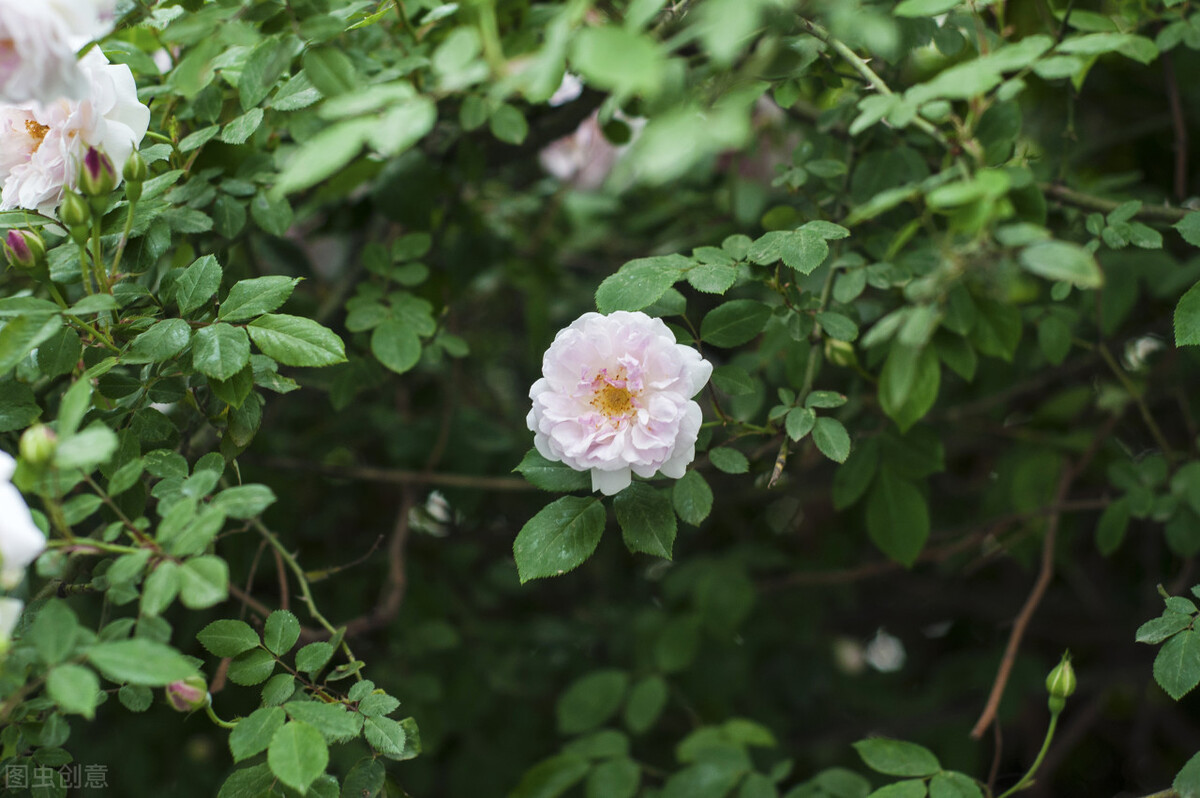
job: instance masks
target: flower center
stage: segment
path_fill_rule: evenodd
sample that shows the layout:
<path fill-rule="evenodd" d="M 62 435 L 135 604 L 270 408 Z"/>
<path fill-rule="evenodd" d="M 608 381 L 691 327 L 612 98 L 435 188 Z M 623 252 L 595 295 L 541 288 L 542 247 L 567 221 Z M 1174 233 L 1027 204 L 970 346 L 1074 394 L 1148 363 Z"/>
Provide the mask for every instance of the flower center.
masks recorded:
<path fill-rule="evenodd" d="M 25 126 L 27 133 L 34 141 L 32 152 L 36 152 L 50 129 L 49 126 L 40 124 L 31 119 L 25 121 Z"/>
<path fill-rule="evenodd" d="M 596 393 L 591 401 L 591 405 L 604 415 L 610 419 L 617 416 L 625 416 L 634 410 L 632 403 L 633 396 L 627 389 L 608 384 Z"/>

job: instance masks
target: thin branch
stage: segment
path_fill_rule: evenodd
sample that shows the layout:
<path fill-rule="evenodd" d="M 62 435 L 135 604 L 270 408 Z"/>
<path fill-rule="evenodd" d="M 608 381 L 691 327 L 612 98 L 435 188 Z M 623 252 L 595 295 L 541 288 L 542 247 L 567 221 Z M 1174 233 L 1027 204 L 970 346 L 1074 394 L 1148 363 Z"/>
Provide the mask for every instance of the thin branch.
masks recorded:
<path fill-rule="evenodd" d="M 823 28 L 807 19 L 800 17 L 799 22 L 806 32 L 828 45 L 882 95 L 891 96 L 895 94 L 881 77 L 860 57 L 850 48 Z M 919 116 L 914 116 L 911 124 L 927 134 L 944 147 L 949 147 L 949 143 L 943 134 L 929 121 Z"/>
<path fill-rule="evenodd" d="M 1108 213 L 1119 207 L 1122 203 L 1082 192 L 1058 184 L 1044 183 L 1039 185 L 1043 193 L 1066 204 L 1089 210 Z M 1161 205 L 1144 205 L 1134 217 L 1146 221 L 1172 224 L 1181 220 L 1192 211 Z"/>
<path fill-rule="evenodd" d="M 1027 628 L 1049 585 L 1054 573 L 1054 552 L 1061 513 L 1055 512 L 1050 515 L 1043 543 L 1040 570 L 1034 585 L 1014 623 L 999 669 L 986 705 L 970 735 L 978 740 L 994 720 L 1021 643 Z M 1075 473 L 1075 468 L 1066 468 L 1060 478 L 1055 495 L 1055 504 L 1063 504 Z"/>
<path fill-rule="evenodd" d="M 1163 52 L 1162 57 L 1163 68 L 1174 133 L 1175 164 L 1174 177 L 1174 195 L 1177 201 L 1183 201 L 1187 196 L 1188 155 L 1188 132 L 1171 52 Z"/>
<path fill-rule="evenodd" d="M 255 462 L 264 466 L 292 470 L 308 471 L 336 478 L 405 485 L 415 485 L 422 484 L 451 487 L 460 487 L 500 491 L 532 491 L 537 489 L 521 478 L 509 477 L 495 477 L 448 473 L 433 473 L 421 471 L 360 466 L 349 466 L 327 465 L 299 459 L 270 457 L 261 459 L 255 458 Z"/>

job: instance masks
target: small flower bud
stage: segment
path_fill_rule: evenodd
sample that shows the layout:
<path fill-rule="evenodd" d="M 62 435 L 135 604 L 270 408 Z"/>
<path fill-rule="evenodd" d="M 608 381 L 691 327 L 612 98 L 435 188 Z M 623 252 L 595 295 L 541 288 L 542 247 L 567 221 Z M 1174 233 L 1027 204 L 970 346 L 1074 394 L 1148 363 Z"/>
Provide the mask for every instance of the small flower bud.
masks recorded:
<path fill-rule="evenodd" d="M 19 444 L 19 452 L 22 460 L 33 466 L 40 466 L 49 462 L 54 455 L 58 443 L 56 433 L 49 427 L 44 424 L 35 424 L 27 429 L 21 436 Z"/>
<path fill-rule="evenodd" d="M 123 168 L 123 178 L 129 183 L 142 183 L 148 178 L 148 167 L 144 159 L 136 149 L 126 162 Z"/>
<path fill-rule="evenodd" d="M 1076 686 L 1076 677 L 1071 664 L 1069 652 L 1066 652 L 1057 666 L 1051 671 L 1046 680 L 1046 688 L 1050 696 L 1049 705 L 1051 712 L 1056 713 L 1061 712 L 1065 704 L 1065 699 L 1074 693 Z"/>
<path fill-rule="evenodd" d="M 9 263 L 15 268 L 32 269 L 42 265 L 45 261 L 45 245 L 41 237 L 36 232 L 23 230 L 10 230 L 2 243 L 0 244 Z"/>
<path fill-rule="evenodd" d="M 858 363 L 854 347 L 846 342 L 830 338 L 826 338 L 825 343 L 825 355 L 828 361 L 838 366 L 847 367 L 855 367 Z"/>
<path fill-rule="evenodd" d="M 59 210 L 59 218 L 68 229 L 73 230 L 79 227 L 86 229 L 90 221 L 91 213 L 87 203 L 82 196 L 74 192 L 69 191 L 64 193 L 64 198 Z"/>
<path fill-rule="evenodd" d="M 117 179 L 114 164 L 106 154 L 94 147 L 90 147 L 85 155 L 81 166 L 78 185 L 83 193 L 92 198 L 105 199 L 117 185 Z"/>
<path fill-rule="evenodd" d="M 193 676 L 186 679 L 173 682 L 167 685 L 165 689 L 165 694 L 168 701 L 174 709 L 180 712 L 191 712 L 203 708 L 209 700 L 206 681 L 201 676 Z"/>

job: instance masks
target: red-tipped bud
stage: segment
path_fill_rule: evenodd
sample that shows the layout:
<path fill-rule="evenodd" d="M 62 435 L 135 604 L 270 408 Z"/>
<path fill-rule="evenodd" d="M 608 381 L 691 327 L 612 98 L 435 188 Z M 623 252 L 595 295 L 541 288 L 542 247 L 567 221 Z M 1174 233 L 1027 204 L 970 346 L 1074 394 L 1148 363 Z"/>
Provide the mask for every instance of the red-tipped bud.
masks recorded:
<path fill-rule="evenodd" d="M 81 191 L 88 196 L 94 198 L 106 198 L 116 186 L 118 180 L 114 165 L 110 158 L 100 150 L 91 146 L 84 157 L 79 176 L 79 186 Z"/>
<path fill-rule="evenodd" d="M 180 712 L 191 712 L 204 707 L 208 701 L 207 683 L 201 676 L 193 676 L 186 679 L 173 682 L 166 686 L 165 693 L 167 700 L 174 709 Z"/>
<path fill-rule="evenodd" d="M 45 244 L 39 235 L 33 231 L 19 230 L 10 230 L 0 245 L 10 265 L 16 268 L 25 269 L 33 269 L 45 263 Z"/>

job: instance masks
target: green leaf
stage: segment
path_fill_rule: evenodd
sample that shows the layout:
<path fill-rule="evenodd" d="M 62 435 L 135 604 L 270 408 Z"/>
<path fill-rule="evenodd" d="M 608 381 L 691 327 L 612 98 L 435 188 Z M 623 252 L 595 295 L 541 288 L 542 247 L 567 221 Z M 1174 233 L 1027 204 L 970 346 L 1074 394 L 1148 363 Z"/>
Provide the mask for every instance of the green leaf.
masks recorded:
<path fill-rule="evenodd" d="M 715 294 L 723 294 L 732 286 L 737 276 L 737 268 L 733 266 L 732 261 L 728 264 L 720 263 L 700 263 L 687 271 L 685 275 L 688 282 L 698 291 Z"/>
<path fill-rule="evenodd" d="M 1172 637 L 1160 648 L 1153 665 L 1153 674 L 1155 679 L 1165 692 L 1177 701 L 1200 683 L 1200 633 L 1193 630 L 1184 630 Z"/>
<path fill-rule="evenodd" d="M 213 555 L 206 555 L 187 560 L 179 567 L 180 587 L 180 599 L 184 606 L 190 609 L 203 609 L 225 600 L 228 596 L 229 577 L 228 566 L 223 559 Z"/>
<path fill-rule="evenodd" d="M 94 717 L 94 709 L 97 704 L 100 688 L 98 677 L 92 670 L 82 665 L 70 664 L 62 664 L 51 669 L 46 678 L 47 693 L 64 713 L 80 714 L 90 720 Z"/>
<path fill-rule="evenodd" d="M 290 701 L 282 707 L 293 720 L 303 721 L 313 726 L 330 742 L 345 742 L 358 736 L 362 730 L 363 714 L 349 711 L 343 704 L 331 704 L 320 701 Z"/>
<path fill-rule="evenodd" d="M 679 255 L 667 255 L 633 260 L 625 264 L 615 273 L 606 278 L 597 289 L 595 298 L 597 310 L 605 314 L 619 310 L 636 311 L 653 304 L 684 275 L 684 270 L 691 268 L 691 261 Z"/>
<path fill-rule="evenodd" d="M 234 657 L 245 651 L 259 647 L 259 635 L 244 621 L 229 619 L 220 619 L 210 623 L 197 634 L 197 640 L 213 655 L 219 657 Z"/>
<path fill-rule="evenodd" d="M 143 585 L 140 608 L 142 613 L 147 616 L 158 616 L 170 606 L 177 596 L 180 588 L 179 566 L 174 562 L 165 559 L 157 565 L 147 577 Z"/>
<path fill-rule="evenodd" d="M 223 142 L 235 145 L 239 145 L 245 143 L 261 124 L 264 117 L 264 112 L 262 108 L 253 108 L 226 124 L 221 132 L 220 138 Z"/>
<path fill-rule="evenodd" d="M 437 107 L 433 100 L 424 96 L 417 96 L 394 104 L 382 117 L 370 133 L 369 141 L 381 154 L 394 156 L 410 148 L 432 130 L 437 120 Z"/>
<path fill-rule="evenodd" d="M 665 56 L 653 39 L 628 28 L 608 25 L 600 27 L 587 27 L 574 37 L 571 59 L 572 66 L 592 85 L 599 89 L 610 90 L 619 95 L 639 94 L 652 95 L 658 92 L 666 62 Z"/>
<path fill-rule="evenodd" d="M 1149 644 L 1158 644 L 1175 634 L 1191 626 L 1194 620 L 1194 616 L 1190 614 L 1167 610 L 1162 616 L 1150 620 L 1142 624 L 1136 632 L 1135 642 Z"/>
<path fill-rule="evenodd" d="M 1117 550 L 1124 538 L 1131 517 L 1129 501 L 1124 497 L 1110 503 L 1102 513 L 1096 528 L 1096 542 L 1097 548 L 1102 555 L 1108 556 Z"/>
<path fill-rule="evenodd" d="M 983 794 L 977 782 L 965 774 L 954 771 L 944 771 L 934 776 L 929 785 L 930 798 L 983 798 Z"/>
<path fill-rule="evenodd" d="M 293 292 L 300 279 L 275 275 L 239 281 L 231 288 L 227 297 L 221 304 L 218 313 L 218 318 L 227 321 L 238 321 L 252 318 L 275 310 L 284 304 Z"/>
<path fill-rule="evenodd" d="M 267 649 L 278 656 L 285 654 L 293 647 L 299 638 L 300 632 L 300 623 L 294 614 L 286 610 L 275 610 L 266 620 L 263 632 L 263 642 Z"/>
<path fill-rule="evenodd" d="M 61 469 L 77 468 L 89 472 L 109 459 L 117 449 L 118 439 L 115 433 L 100 421 L 96 421 L 85 429 L 73 435 L 61 438 L 54 455 L 54 464 Z"/>
<path fill-rule="evenodd" d="M 590 489 L 590 478 L 588 473 L 575 470 L 559 462 L 550 461 L 538 453 L 536 449 L 530 449 L 513 471 L 521 473 L 531 484 L 542 490 L 557 492 L 569 492 Z"/>
<path fill-rule="evenodd" d="M 841 421 L 827 417 L 818 417 L 812 430 L 813 440 L 819 451 L 831 460 L 840 463 L 845 463 L 851 451 L 851 443 L 849 435 Z"/>
<path fill-rule="evenodd" d="M 191 336 L 191 326 L 183 319 L 166 319 L 156 323 L 146 331 L 135 338 L 121 360 L 131 363 L 156 363 L 166 361 L 178 355 L 189 343 Z"/>
<path fill-rule="evenodd" d="M 299 650 L 296 655 L 296 670 L 312 675 L 326 665 L 334 653 L 334 648 L 330 643 L 323 641 L 317 641 L 306 645 Z"/>
<path fill-rule="evenodd" d="M 1194 211 L 1187 214 L 1173 226 L 1187 243 L 1200 247 L 1200 211 Z"/>
<path fill-rule="evenodd" d="M 284 784 L 304 793 L 315 780 L 324 773 L 329 757 L 328 746 L 321 733 L 308 724 L 298 721 L 289 721 L 275 731 L 268 748 L 268 764 L 272 772 Z"/>
<path fill-rule="evenodd" d="M 920 779 L 910 779 L 889 784 L 871 793 L 869 798 L 924 798 L 927 794 L 927 788 L 925 782 Z"/>
<path fill-rule="evenodd" d="M 214 296 L 219 288 L 222 278 L 222 269 L 213 255 L 205 255 L 194 262 L 182 272 L 176 280 L 174 285 L 175 301 L 182 315 L 186 315 L 198 308 Z"/>
<path fill-rule="evenodd" d="M 785 417 L 785 427 L 790 440 L 798 441 L 813 430 L 817 419 L 813 410 L 806 408 L 792 408 Z"/>
<path fill-rule="evenodd" d="M 676 521 L 671 496 L 667 491 L 657 489 L 645 483 L 634 482 L 618 494 L 612 504 L 627 548 L 632 552 L 641 552 L 671 560 L 676 531 Z"/>
<path fill-rule="evenodd" d="M 414 367 L 420 359 L 422 349 L 420 339 L 416 331 L 409 325 L 397 319 L 388 318 L 375 327 L 370 340 L 371 351 L 380 363 L 395 373 L 402 374 Z"/>
<path fill-rule="evenodd" d="M 275 658 L 268 652 L 260 648 L 256 648 L 242 653 L 233 659 L 230 664 L 228 672 L 230 680 L 239 685 L 250 686 L 262 683 L 273 673 L 276 663 Z"/>
<path fill-rule="evenodd" d="M 325 366 L 346 361 L 344 344 L 336 334 L 311 319 L 283 314 L 273 314 L 258 318 L 247 327 L 251 339 L 262 352 L 282 364 L 290 366 Z"/>
<path fill-rule="evenodd" d="M 893 9 L 895 16 L 910 17 L 930 17 L 942 14 L 958 6 L 962 0 L 904 0 Z"/>
<path fill-rule="evenodd" d="M 364 734 L 369 744 L 381 753 L 391 758 L 403 758 L 407 736 L 406 728 L 399 722 L 382 716 L 365 717 L 363 724 Z"/>
<path fill-rule="evenodd" d="M 1088 289 L 1101 287 L 1104 281 L 1102 272 L 1092 253 L 1083 247 L 1069 242 L 1053 240 L 1037 242 L 1026 247 L 1020 252 L 1019 261 L 1022 267 L 1034 274 L 1049 280 L 1068 282 L 1080 288 Z"/>
<path fill-rule="evenodd" d="M 277 500 L 273 491 L 267 486 L 258 484 L 236 486 L 223 490 L 214 497 L 211 503 L 212 507 L 217 509 L 230 518 L 243 519 L 250 519 L 258 516 L 269 506 Z"/>
<path fill-rule="evenodd" d="M 516 788 L 509 794 L 508 798 L 557 798 L 585 777 L 591 768 L 590 763 L 584 758 L 569 754 L 560 754 L 543 760 L 526 771 Z"/>
<path fill-rule="evenodd" d="M 576 680 L 563 691 L 557 702 L 556 715 L 560 732 L 564 734 L 576 734 L 598 728 L 613 716 L 620 707 L 629 685 L 629 676 L 625 671 L 607 669 L 592 672 Z"/>
<path fill-rule="evenodd" d="M 701 339 L 715 346 L 727 348 L 743 344 L 754 338 L 762 331 L 771 315 L 771 308 L 763 303 L 752 300 L 741 299 L 725 302 L 706 314 L 701 324 L 700 333 Z"/>
<path fill-rule="evenodd" d="M 626 757 L 612 759 L 598 764 L 590 772 L 586 786 L 586 798 L 632 798 L 636 795 L 641 782 L 641 769 L 638 764 Z"/>
<path fill-rule="evenodd" d="M 1179 798 L 1200 798 L 1200 753 L 1193 755 L 1178 773 L 1172 783 L 1173 789 L 1179 794 Z"/>
<path fill-rule="evenodd" d="M 940 387 L 940 366 L 936 350 L 932 347 L 916 350 L 898 344 L 894 345 L 881 375 L 879 386 L 879 399 L 881 409 L 894 420 L 902 432 L 906 432 L 930 410 L 936 401 Z M 896 396 L 901 386 L 897 385 L 901 371 L 906 376 L 903 397 L 897 404 Z"/>
<path fill-rule="evenodd" d="M 780 253 L 784 264 L 802 274 L 806 275 L 810 274 L 823 263 L 829 252 L 828 246 L 824 237 L 815 231 L 800 229 L 789 233 L 781 245 Z"/>
<path fill-rule="evenodd" d="M 709 450 L 708 455 L 710 461 L 714 467 L 723 472 L 731 474 L 739 474 L 749 472 L 749 461 L 743 453 L 736 449 L 729 447 L 717 447 Z"/>
<path fill-rule="evenodd" d="M 339 49 L 333 46 L 309 49 L 304 53 L 303 62 L 304 70 L 315 87 L 326 97 L 331 97 L 352 92 L 361 87 L 362 81 L 349 57 Z"/>
<path fill-rule="evenodd" d="M 355 764 L 346 775 L 342 785 L 341 798 L 378 798 L 382 793 L 386 779 L 386 771 L 382 762 L 373 757 L 364 757 Z"/>
<path fill-rule="evenodd" d="M 523 526 L 514 542 L 513 549 L 521 583 L 538 578 L 560 575 L 582 564 L 594 551 L 604 530 L 606 515 L 602 504 L 594 497 L 562 497 L 541 510 Z"/>
<path fill-rule="evenodd" d="M 880 773 L 888 775 L 906 777 L 922 777 L 937 773 L 942 767 L 932 752 L 919 745 L 903 741 L 879 737 L 855 742 L 853 746 L 868 767 Z"/>
<path fill-rule="evenodd" d="M 378 123 L 372 116 L 341 121 L 322 129 L 298 147 L 292 154 L 279 176 L 275 190 L 282 194 L 291 194 L 311 187 L 335 174 L 357 157 Z"/>
<path fill-rule="evenodd" d="M 880 471 L 867 498 L 866 521 L 870 538 L 889 558 L 907 567 L 912 567 L 926 542 L 930 531 L 930 523 L 928 507 L 924 497 L 914 484 L 886 467 Z M 914 775 L 899 773 L 895 775 Z"/>
<path fill-rule="evenodd" d="M 710 514 L 713 503 L 713 493 L 706 480 L 698 471 L 693 470 L 688 472 L 672 486 L 672 501 L 675 511 L 681 520 L 693 526 L 699 526 Z"/>
<path fill-rule="evenodd" d="M 197 370 L 209 377 L 219 380 L 229 380 L 249 364 L 250 352 L 246 329 L 219 322 L 200 329 L 196 334 L 192 342 L 192 354 L 193 364 Z"/>
<path fill-rule="evenodd" d="M 1180 299 L 1174 313 L 1174 326 L 1176 346 L 1195 345 L 1200 344 L 1200 282 L 1196 282 Z M 1192 216 L 1200 217 L 1199 211 Z"/>
<path fill-rule="evenodd" d="M 13 368 L 37 347 L 55 335 L 63 325 L 63 319 L 57 315 L 30 314 L 8 320 L 0 331 L 0 375 L 5 374 Z"/>
<path fill-rule="evenodd" d="M 509 144 L 518 145 L 524 141 L 529 131 L 529 127 L 524 115 L 514 106 L 508 103 L 501 103 L 492 114 L 489 120 L 489 127 L 493 135 L 499 140 Z"/>
<path fill-rule="evenodd" d="M 264 707 L 256 710 L 246 717 L 238 721 L 234 729 L 230 732 L 229 747 L 235 763 L 240 762 L 267 749 L 274 735 L 282 726 L 286 718 L 283 710 L 278 707 Z"/>
<path fill-rule="evenodd" d="M 654 725 L 666 704 L 669 694 L 667 683 L 661 676 L 651 675 L 634 684 L 628 695 L 623 715 L 626 726 L 636 734 L 644 733 Z"/>
<path fill-rule="evenodd" d="M 714 386 L 719 390 L 732 396 L 741 396 L 750 395 L 755 392 L 755 381 L 746 370 L 738 366 L 730 365 L 724 365 L 716 368 L 713 373 L 711 379 Z"/>
<path fill-rule="evenodd" d="M 142 638 L 97 643 L 88 650 L 87 655 L 92 664 L 107 678 L 114 682 L 148 686 L 164 686 L 174 681 L 184 679 L 195 674 L 195 668 L 179 652 L 167 645 Z"/>
<path fill-rule="evenodd" d="M 859 333 L 858 325 L 849 318 L 841 314 L 832 312 L 820 312 L 815 315 L 816 321 L 829 336 L 837 340 L 851 342 L 857 338 Z"/>

